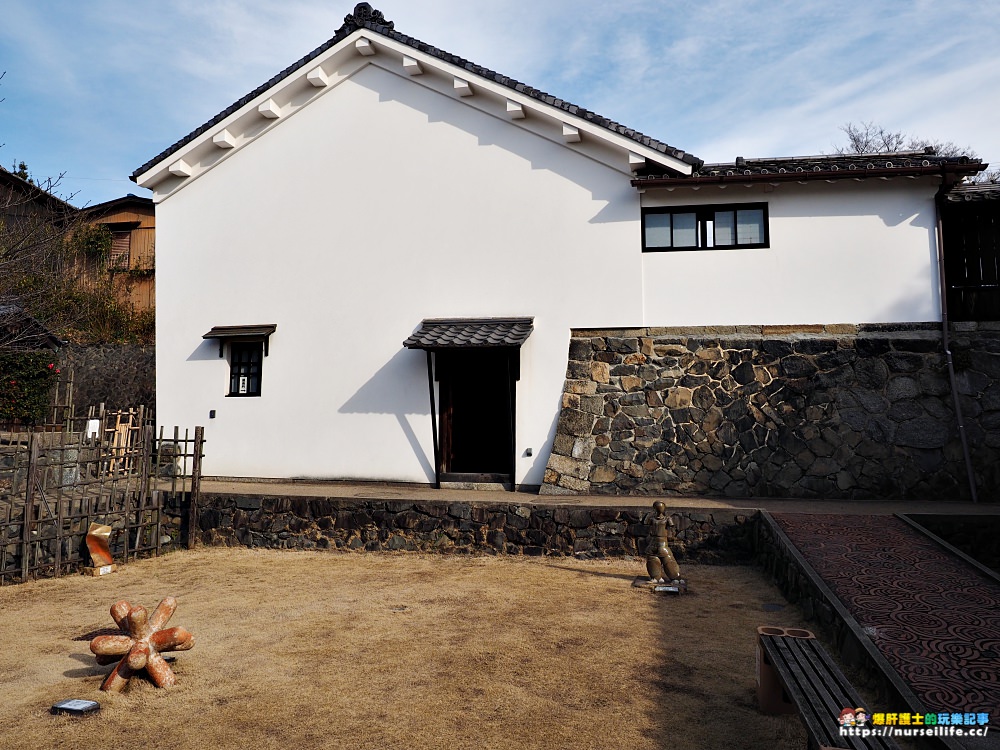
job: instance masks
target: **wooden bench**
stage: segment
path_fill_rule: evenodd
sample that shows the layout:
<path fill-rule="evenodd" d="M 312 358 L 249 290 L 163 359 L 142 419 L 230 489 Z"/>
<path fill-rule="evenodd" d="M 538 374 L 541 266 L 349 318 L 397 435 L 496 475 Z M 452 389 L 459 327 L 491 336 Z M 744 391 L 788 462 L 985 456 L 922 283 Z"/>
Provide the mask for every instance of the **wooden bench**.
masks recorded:
<path fill-rule="evenodd" d="M 839 715 L 844 708 L 868 707 L 842 672 L 813 634 L 805 630 L 762 627 L 758 629 L 758 663 L 759 698 L 764 711 L 764 704 L 774 702 L 761 695 L 761 690 L 768 691 L 767 681 L 775 676 L 782 692 L 779 702 L 796 707 L 809 736 L 809 747 L 813 750 L 827 748 L 898 750 L 898 746 L 887 736 L 840 736 Z M 772 706 L 765 712 L 789 712 Z M 875 731 L 881 731 L 882 727 L 873 727 L 869 724 L 866 728 Z"/>

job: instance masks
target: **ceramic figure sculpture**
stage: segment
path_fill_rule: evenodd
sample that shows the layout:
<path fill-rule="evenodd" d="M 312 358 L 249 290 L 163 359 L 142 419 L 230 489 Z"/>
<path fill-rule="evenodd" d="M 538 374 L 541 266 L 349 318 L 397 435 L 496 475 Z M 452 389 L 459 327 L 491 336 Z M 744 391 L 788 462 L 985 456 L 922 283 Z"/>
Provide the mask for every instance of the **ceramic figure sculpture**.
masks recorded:
<path fill-rule="evenodd" d="M 668 529 L 674 525 L 667 513 L 665 503 L 656 500 L 652 505 L 654 513 L 648 518 L 647 523 L 650 527 L 649 540 L 646 551 L 646 568 L 651 582 L 665 582 L 665 574 L 670 577 L 666 580 L 676 581 L 680 580 L 680 570 L 668 546 Z"/>

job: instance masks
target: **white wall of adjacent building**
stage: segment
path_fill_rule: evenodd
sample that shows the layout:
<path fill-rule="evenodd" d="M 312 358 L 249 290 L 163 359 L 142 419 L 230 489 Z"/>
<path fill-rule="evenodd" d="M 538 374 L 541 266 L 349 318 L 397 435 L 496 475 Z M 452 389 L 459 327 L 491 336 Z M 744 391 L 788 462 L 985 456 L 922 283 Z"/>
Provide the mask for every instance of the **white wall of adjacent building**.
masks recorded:
<path fill-rule="evenodd" d="M 702 325 L 926 322 L 940 319 L 933 180 L 895 179 L 891 189 L 878 180 L 779 184 L 775 187 L 730 185 L 723 190 L 715 186 L 698 189 L 650 190 L 642 196 L 645 207 L 765 202 L 769 213 L 770 247 L 750 249 L 720 249 L 647 253 L 643 254 L 644 316 L 647 325 Z"/>

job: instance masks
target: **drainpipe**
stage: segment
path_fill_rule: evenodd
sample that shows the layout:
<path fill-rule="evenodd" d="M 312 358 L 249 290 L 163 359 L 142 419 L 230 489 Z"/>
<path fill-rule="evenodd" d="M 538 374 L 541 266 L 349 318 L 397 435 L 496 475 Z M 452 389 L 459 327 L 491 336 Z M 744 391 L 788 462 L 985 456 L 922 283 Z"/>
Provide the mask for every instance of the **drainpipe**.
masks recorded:
<path fill-rule="evenodd" d="M 944 236 L 942 216 L 942 209 L 946 194 L 951 186 L 943 173 L 942 184 L 935 197 L 937 236 L 937 254 L 939 277 L 943 348 L 948 371 L 954 407 L 972 502 L 978 503 L 975 475 L 969 450 L 962 409 L 960 403 L 952 354 L 950 348 L 949 323 L 947 304 L 947 284 L 945 274 L 944 247 Z"/>

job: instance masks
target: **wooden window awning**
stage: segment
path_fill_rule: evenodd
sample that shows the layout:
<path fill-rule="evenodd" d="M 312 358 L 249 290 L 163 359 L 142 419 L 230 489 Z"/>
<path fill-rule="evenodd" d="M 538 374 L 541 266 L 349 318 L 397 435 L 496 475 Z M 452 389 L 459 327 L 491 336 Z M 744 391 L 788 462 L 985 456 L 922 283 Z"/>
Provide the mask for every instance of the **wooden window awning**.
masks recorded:
<path fill-rule="evenodd" d="M 496 347 L 520 347 L 533 331 L 533 317 L 518 318 L 450 319 L 426 319 L 422 321 L 420 328 L 403 342 L 404 347 L 412 349 L 436 350 L 447 349 Z"/>
<path fill-rule="evenodd" d="M 262 341 L 264 356 L 268 356 L 269 342 L 269 337 L 276 329 L 276 324 L 259 324 L 255 325 L 225 326 L 215 326 L 210 331 L 203 335 L 203 339 L 218 339 L 220 347 L 219 352 L 220 358 L 224 356 L 224 346 L 227 341 Z"/>

